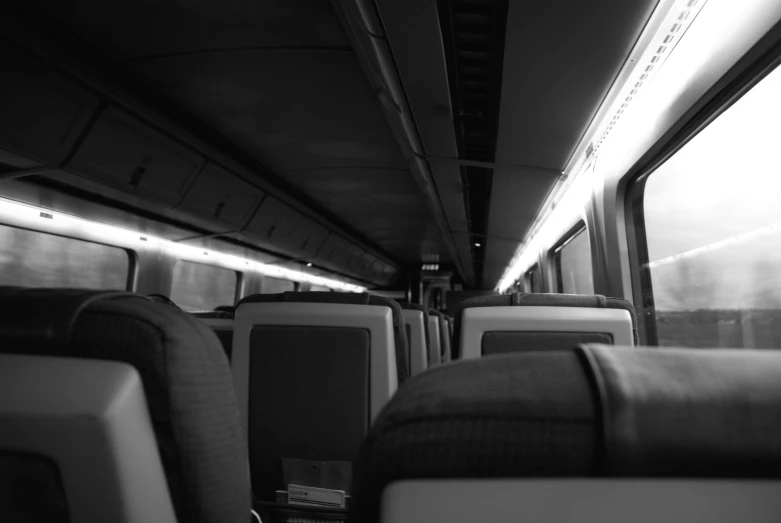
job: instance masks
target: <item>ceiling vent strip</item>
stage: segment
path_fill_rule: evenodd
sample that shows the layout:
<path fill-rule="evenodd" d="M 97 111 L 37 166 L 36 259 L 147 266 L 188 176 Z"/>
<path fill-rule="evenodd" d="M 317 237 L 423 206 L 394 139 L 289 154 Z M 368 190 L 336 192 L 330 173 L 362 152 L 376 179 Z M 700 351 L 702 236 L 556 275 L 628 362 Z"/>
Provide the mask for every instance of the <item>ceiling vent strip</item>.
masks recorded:
<path fill-rule="evenodd" d="M 508 4 L 508 0 L 440 0 L 438 6 L 448 73 L 459 159 L 491 163 L 495 161 Z M 493 169 L 473 166 L 460 166 L 476 284 L 478 288 L 482 287 L 486 248 Z"/>

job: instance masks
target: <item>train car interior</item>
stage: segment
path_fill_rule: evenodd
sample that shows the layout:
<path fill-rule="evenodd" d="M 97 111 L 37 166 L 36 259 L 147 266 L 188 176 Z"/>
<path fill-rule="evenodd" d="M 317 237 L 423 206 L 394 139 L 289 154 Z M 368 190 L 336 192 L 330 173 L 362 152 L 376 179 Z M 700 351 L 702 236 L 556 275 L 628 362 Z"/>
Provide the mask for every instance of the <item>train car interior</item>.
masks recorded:
<path fill-rule="evenodd" d="M 0 522 L 92 523 L 527 522 L 781 522 L 781 205 L 781 0 L 171 0 L 5 0 L 0 15 Z"/>

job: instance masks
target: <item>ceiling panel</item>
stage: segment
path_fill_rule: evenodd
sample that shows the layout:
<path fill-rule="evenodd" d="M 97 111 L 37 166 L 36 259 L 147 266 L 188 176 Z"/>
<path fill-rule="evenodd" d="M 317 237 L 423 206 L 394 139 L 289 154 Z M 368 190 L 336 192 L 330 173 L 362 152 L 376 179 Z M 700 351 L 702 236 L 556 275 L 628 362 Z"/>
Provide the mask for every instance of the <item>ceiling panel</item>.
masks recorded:
<path fill-rule="evenodd" d="M 368 168 L 311 169 L 285 172 L 285 177 L 304 192 L 314 197 L 327 209 L 342 216 L 358 230 L 375 241 L 393 256 L 406 262 L 419 262 L 424 254 L 439 254 L 443 260 L 449 260 L 433 218 L 409 172 L 405 170 Z"/>
<path fill-rule="evenodd" d="M 406 164 L 354 55 L 349 51 L 336 50 L 316 51 L 253 50 L 219 54 L 191 55 L 132 63 L 128 67 L 147 83 L 229 137 L 236 143 L 277 171 L 318 167 L 348 167 L 361 166 L 406 168 Z"/>
<path fill-rule="evenodd" d="M 547 171 L 531 169 L 505 169 L 494 170 L 492 192 L 488 223 L 488 237 L 485 246 L 486 250 L 484 276 L 484 288 L 492 288 L 497 284 L 507 265 L 512 258 L 517 247 L 525 237 L 531 224 L 558 177 Z"/>
<path fill-rule="evenodd" d="M 132 2 L 108 2 L 104 0 L 30 0 L 65 27 L 112 58 L 119 61 L 133 60 L 155 56 L 229 49 L 277 46 L 350 48 L 328 1 L 320 0 L 262 0 L 257 1 L 203 0 L 136 0 Z"/>
<path fill-rule="evenodd" d="M 658 0 L 593 0 L 565 2 L 566 9 L 558 2 L 510 2 L 507 23 L 499 130 L 496 155 L 496 162 L 534 166 L 562 170 L 603 100 L 656 5 Z"/>
<path fill-rule="evenodd" d="M 494 170 L 490 200 L 484 278 L 484 288 L 495 286 L 538 213 L 546 198 L 608 93 L 658 2 L 654 0 L 595 0 L 588 2 L 566 2 L 566 11 L 559 2 L 509 2 L 504 59 L 499 124 L 495 160 L 499 167 Z M 500 167 L 509 163 L 517 167 Z"/>
<path fill-rule="evenodd" d="M 122 5 L 92 0 L 65 2 L 34 0 L 46 13 L 71 32 L 118 63 L 137 78 L 265 164 L 270 169 L 398 259 L 417 263 L 423 253 L 446 255 L 433 218 L 418 189 L 373 92 L 329 2 L 317 0 L 240 1 L 144 0 Z"/>
<path fill-rule="evenodd" d="M 401 80 L 426 154 L 434 157 L 457 158 L 458 154 L 444 51 L 436 3 L 416 0 L 379 0 L 377 4 Z M 459 257 L 468 279 L 473 279 L 473 267 L 469 235 L 464 233 L 468 230 L 468 226 L 460 167 L 452 162 L 442 162 L 429 158 L 428 162 L 449 228 L 455 244 L 455 255 Z"/>

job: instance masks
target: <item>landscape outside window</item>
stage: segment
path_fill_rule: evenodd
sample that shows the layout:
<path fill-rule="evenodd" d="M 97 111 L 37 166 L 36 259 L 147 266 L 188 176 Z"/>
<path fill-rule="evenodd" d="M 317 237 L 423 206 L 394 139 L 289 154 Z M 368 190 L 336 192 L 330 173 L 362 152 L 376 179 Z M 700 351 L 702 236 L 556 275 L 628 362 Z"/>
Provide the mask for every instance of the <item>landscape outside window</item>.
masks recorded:
<path fill-rule="evenodd" d="M 644 214 L 659 345 L 711 347 L 781 348 L 781 170 L 778 153 L 781 141 L 781 70 L 776 69 L 648 177 L 644 194 Z"/>
<path fill-rule="evenodd" d="M 0 285 L 7 285 L 46 288 L 80 288 L 118 290 L 125 290 L 127 286 L 130 261 L 128 252 L 121 248 L 30 230 L 0 225 Z"/>

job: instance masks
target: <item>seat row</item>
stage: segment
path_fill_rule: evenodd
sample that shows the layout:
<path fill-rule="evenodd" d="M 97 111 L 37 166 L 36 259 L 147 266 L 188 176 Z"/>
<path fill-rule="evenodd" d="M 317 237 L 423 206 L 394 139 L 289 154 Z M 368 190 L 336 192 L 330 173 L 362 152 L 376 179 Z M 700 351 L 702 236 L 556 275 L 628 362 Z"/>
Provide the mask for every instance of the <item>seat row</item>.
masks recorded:
<path fill-rule="evenodd" d="M 523 485 L 495 484 L 498 478 L 603 478 L 629 475 L 691 478 L 698 476 L 778 477 L 780 460 L 778 410 L 781 405 L 781 361 L 776 353 L 715 353 L 625 348 L 633 345 L 633 314 L 628 303 L 601 297 L 502 296 L 466 302 L 456 311 L 453 357 L 464 360 L 415 372 L 425 361 L 411 349 L 431 319 L 406 327 L 404 318 L 426 319 L 427 312 L 364 294 L 294 293 L 250 297 L 239 303 L 232 321 L 225 313 L 202 321 L 173 307 L 128 293 L 4 288 L 0 290 L 0 336 L 3 340 L 0 367 L 0 472 L 0 492 L 15 490 L 20 476 L 34 474 L 34 503 L 13 510 L 46 511 L 47 521 L 106 521 L 247 521 L 253 499 L 269 502 L 284 485 L 283 459 L 354 463 L 352 521 L 466 520 L 478 517 L 489 494 L 510 504 L 501 509 L 517 518 L 518 495 L 533 504 L 540 497 Z M 231 333 L 230 364 L 215 333 Z M 769 501 L 761 496 L 755 498 L 765 515 Z M 203 322 L 223 321 L 211 331 Z M 413 377 L 396 372 L 408 365 Z M 457 500 L 443 501 L 461 489 Z"/>

